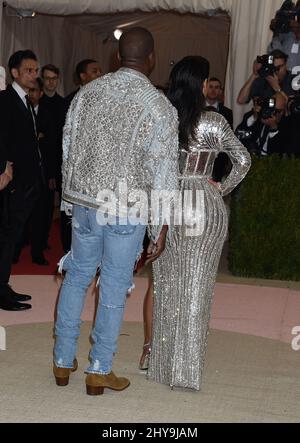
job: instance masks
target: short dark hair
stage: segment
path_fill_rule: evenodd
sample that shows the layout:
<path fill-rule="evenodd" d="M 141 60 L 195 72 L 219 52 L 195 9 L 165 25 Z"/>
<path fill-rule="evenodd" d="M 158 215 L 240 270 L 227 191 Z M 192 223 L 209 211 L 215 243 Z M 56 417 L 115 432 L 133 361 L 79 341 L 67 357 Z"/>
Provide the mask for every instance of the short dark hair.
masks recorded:
<path fill-rule="evenodd" d="M 26 49 L 28 50 L 22 50 L 18 51 L 11 55 L 11 56 L 8 63 L 9 70 L 12 77 L 12 69 L 19 69 L 23 61 L 24 60 L 28 60 L 28 59 L 37 61 L 37 58 L 35 54 L 32 50 Z"/>
<path fill-rule="evenodd" d="M 210 79 L 209 77 L 209 81 L 216 82 L 218 82 L 220 86 L 220 88 L 222 88 L 222 84 L 220 80 L 219 79 L 215 77 L 211 77 Z"/>
<path fill-rule="evenodd" d="M 81 74 L 86 73 L 87 68 L 89 64 L 93 63 L 97 63 L 97 61 L 93 59 L 84 59 L 78 63 L 75 70 L 76 78 L 80 83 L 81 81 Z"/>
<path fill-rule="evenodd" d="M 46 70 L 50 71 L 54 73 L 58 76 L 60 75 L 60 71 L 59 68 L 52 64 L 48 64 L 44 66 L 43 66 L 41 70 L 41 76 L 44 77 L 44 71 Z"/>
<path fill-rule="evenodd" d="M 272 55 L 274 59 L 281 59 L 285 60 L 286 63 L 288 59 L 288 55 L 286 54 L 282 51 L 278 49 L 273 50 L 270 54 L 271 55 Z"/>

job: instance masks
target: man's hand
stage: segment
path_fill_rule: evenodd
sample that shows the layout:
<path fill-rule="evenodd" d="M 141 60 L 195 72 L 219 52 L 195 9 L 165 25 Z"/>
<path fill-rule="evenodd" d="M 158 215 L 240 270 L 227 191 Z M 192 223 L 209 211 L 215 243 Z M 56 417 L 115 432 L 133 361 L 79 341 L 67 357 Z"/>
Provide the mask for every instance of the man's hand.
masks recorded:
<path fill-rule="evenodd" d="M 147 250 L 147 258 L 145 263 L 146 265 L 155 261 L 161 255 L 165 248 L 166 238 L 167 233 L 168 229 L 168 226 L 164 226 L 159 237 L 159 238 L 155 244 L 152 240 L 151 240 Z"/>
<path fill-rule="evenodd" d="M 258 73 L 261 68 L 262 68 L 262 64 L 257 62 L 257 60 L 255 60 L 253 64 L 253 75 L 256 77 L 260 76 L 259 75 Z"/>
<path fill-rule="evenodd" d="M 211 179 L 206 180 L 212 185 L 219 191 L 221 191 L 220 185 L 221 184 Z"/>
<path fill-rule="evenodd" d="M 0 191 L 4 189 L 9 183 L 12 180 L 13 176 L 12 162 L 7 162 L 6 168 L 4 172 L 0 176 Z"/>

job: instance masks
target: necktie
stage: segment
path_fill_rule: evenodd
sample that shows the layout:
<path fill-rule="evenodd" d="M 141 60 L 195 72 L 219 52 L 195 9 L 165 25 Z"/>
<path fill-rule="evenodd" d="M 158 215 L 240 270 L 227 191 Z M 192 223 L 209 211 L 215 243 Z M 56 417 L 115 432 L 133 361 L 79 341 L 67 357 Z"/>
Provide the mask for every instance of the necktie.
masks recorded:
<path fill-rule="evenodd" d="M 36 120 L 36 116 L 32 106 L 28 95 L 25 95 L 25 96 L 27 107 L 31 115 L 34 127 L 34 129 L 36 137 L 38 136 L 37 131 Z"/>
<path fill-rule="evenodd" d="M 37 148 L 40 161 L 41 173 L 43 182 L 45 183 L 45 178 L 43 166 L 42 157 L 39 145 L 36 120 L 36 115 L 33 108 L 28 96 L 29 95 L 25 95 L 25 96 L 27 107 L 31 115 L 34 127 L 34 129 L 37 141 Z"/>

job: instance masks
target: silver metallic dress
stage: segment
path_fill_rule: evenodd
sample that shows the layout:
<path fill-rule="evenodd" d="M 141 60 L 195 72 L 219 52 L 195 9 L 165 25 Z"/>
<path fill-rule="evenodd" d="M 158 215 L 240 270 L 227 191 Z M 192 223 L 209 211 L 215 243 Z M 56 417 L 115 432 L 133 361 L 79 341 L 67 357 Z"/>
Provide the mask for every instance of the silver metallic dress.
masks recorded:
<path fill-rule="evenodd" d="M 148 378 L 172 386 L 200 390 L 206 350 L 212 298 L 218 266 L 228 226 L 228 217 L 222 196 L 229 194 L 243 179 L 251 166 L 251 160 L 247 151 L 235 136 L 224 118 L 215 112 L 205 112 L 201 117 L 197 129 L 196 141 L 191 141 L 187 151 L 181 151 L 179 162 L 181 190 L 204 191 L 204 228 L 201 235 L 191 237 L 187 236 L 185 226 L 174 227 L 167 242 L 166 248 L 160 259 L 154 263 L 154 294 L 153 339 Z M 232 163 L 232 170 L 229 176 L 220 186 L 220 191 L 207 180 L 211 178 L 215 159 L 220 152 L 226 152 Z"/>

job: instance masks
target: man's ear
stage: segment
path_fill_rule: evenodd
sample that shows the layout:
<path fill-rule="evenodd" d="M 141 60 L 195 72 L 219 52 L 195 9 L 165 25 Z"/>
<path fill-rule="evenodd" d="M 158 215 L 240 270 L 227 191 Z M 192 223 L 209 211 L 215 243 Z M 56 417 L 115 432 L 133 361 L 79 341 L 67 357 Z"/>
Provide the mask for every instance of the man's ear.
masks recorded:
<path fill-rule="evenodd" d="M 150 69 L 152 72 L 154 68 L 156 63 L 156 57 L 154 49 L 149 55 L 148 57 Z"/>
<path fill-rule="evenodd" d="M 86 75 L 85 73 L 81 73 L 80 76 L 80 84 L 84 84 L 85 83 Z"/>
<path fill-rule="evenodd" d="M 19 73 L 18 69 L 14 68 L 11 70 L 11 74 L 13 78 L 14 79 L 15 79 L 19 77 Z"/>

